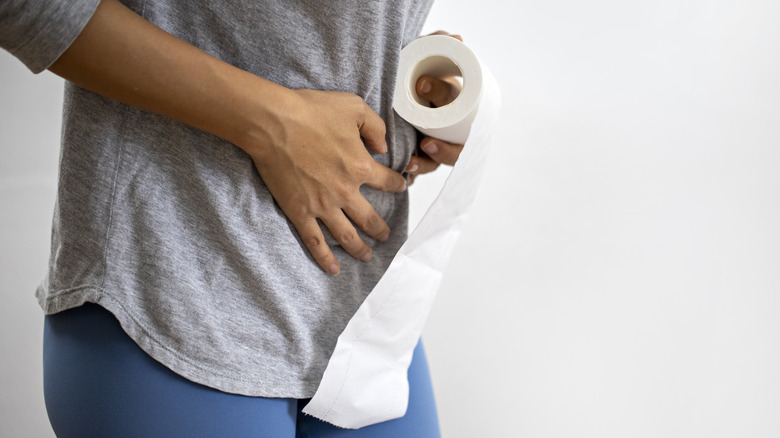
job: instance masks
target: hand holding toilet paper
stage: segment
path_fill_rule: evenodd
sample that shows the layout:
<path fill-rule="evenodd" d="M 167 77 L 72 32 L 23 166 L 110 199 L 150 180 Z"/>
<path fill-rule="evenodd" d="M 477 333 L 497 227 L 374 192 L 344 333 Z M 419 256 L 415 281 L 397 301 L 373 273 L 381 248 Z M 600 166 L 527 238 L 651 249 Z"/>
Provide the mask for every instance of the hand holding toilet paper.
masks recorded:
<path fill-rule="evenodd" d="M 409 392 L 407 373 L 414 349 L 420 337 L 446 265 L 475 198 L 497 122 L 500 99 L 498 87 L 492 76 L 471 51 L 461 42 L 448 36 L 427 36 L 410 43 L 401 53 L 394 98 L 394 109 L 399 115 L 425 134 L 455 144 L 465 144 L 458 160 L 437 197 L 395 257 L 386 272 L 349 322 L 339 338 L 317 391 L 303 412 L 338 426 L 346 428 L 358 428 L 403 416 L 407 408 Z M 463 77 L 463 89 L 453 103 L 437 108 L 428 108 L 415 91 L 416 80 L 423 75 L 441 77 L 454 75 Z"/>

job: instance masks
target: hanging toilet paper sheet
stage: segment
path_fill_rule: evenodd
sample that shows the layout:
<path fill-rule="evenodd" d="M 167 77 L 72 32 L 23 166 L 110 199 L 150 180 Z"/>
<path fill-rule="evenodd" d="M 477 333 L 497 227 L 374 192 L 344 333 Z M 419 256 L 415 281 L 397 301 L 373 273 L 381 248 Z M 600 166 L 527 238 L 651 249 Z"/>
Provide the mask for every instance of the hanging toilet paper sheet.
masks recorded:
<path fill-rule="evenodd" d="M 407 375 L 413 351 L 420 337 L 448 260 L 475 198 L 497 123 L 500 98 L 498 87 L 492 76 L 464 44 L 449 36 L 427 36 L 414 41 L 402 50 L 394 98 L 394 108 L 398 114 L 427 135 L 452 143 L 465 144 L 462 152 L 439 194 L 393 260 L 386 272 L 352 318 L 339 338 L 317 391 L 302 412 L 344 428 L 357 428 L 401 417 L 406 413 L 409 394 Z M 422 74 L 438 77 L 457 75 L 463 78 L 463 89 L 453 103 L 439 108 L 429 108 L 416 94 L 415 83 Z"/>

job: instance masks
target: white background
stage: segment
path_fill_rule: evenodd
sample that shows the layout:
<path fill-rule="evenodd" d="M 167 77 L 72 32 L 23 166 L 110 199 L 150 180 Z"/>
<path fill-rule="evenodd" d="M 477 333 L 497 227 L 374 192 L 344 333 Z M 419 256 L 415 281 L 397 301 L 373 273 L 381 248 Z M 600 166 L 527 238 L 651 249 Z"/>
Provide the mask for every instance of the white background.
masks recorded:
<path fill-rule="evenodd" d="M 499 79 L 504 97 L 503 122 L 478 202 L 449 266 L 425 333 L 444 437 L 780 437 L 780 2 L 715 0 L 487 2 L 441 0 L 436 4 L 425 29 L 459 32 Z M 41 384 L 41 312 L 32 294 L 46 268 L 56 178 L 62 81 L 49 73 L 33 76 L 5 51 L 0 56 L 0 367 L 0 437 L 52 437 L 44 411 Z M 413 218 L 419 218 L 447 173 L 442 171 L 413 185 Z"/>

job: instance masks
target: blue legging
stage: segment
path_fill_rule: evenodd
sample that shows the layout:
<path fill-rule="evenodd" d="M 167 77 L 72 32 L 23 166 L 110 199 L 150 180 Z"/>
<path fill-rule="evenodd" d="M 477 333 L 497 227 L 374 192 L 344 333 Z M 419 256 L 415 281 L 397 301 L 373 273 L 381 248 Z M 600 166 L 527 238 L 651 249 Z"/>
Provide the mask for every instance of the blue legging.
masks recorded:
<path fill-rule="evenodd" d="M 250 397 L 226 393 L 194 383 L 176 374 L 150 357 L 127 336 L 113 315 L 98 305 L 86 304 L 77 308 L 46 317 L 44 331 L 44 394 L 50 423 L 59 438 L 80 437 L 143 438 L 166 437 L 218 437 L 222 438 L 259 437 L 289 438 L 298 437 L 415 437 L 424 438 L 440 436 L 434 399 L 423 348 L 418 344 L 409 370 L 410 398 L 407 414 L 401 418 L 355 430 L 342 429 L 300 413 L 307 400 Z"/>

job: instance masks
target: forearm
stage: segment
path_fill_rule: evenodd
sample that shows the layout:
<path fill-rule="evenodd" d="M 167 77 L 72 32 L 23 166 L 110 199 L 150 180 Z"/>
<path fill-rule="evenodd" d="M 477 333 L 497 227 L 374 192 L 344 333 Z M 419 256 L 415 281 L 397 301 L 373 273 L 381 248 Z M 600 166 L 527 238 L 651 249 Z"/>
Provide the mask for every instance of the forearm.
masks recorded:
<path fill-rule="evenodd" d="M 277 114 L 276 108 L 282 107 L 291 96 L 290 90 L 232 66 L 215 58 L 158 28 L 130 10 L 116 0 L 103 0 L 92 18 L 73 44 L 50 68 L 52 72 L 85 88 L 113 99 L 175 119 L 223 138 L 246 149 L 258 147 L 267 136 Z"/>
<path fill-rule="evenodd" d="M 261 178 L 279 206 L 295 227 L 314 260 L 326 271 L 337 275 L 340 264 L 325 241 L 320 222 L 328 228 L 344 250 L 355 258 L 366 261 L 372 257 L 372 249 L 357 233 L 355 224 L 374 240 L 385 241 L 389 236 L 389 226 L 359 191 L 361 185 L 384 191 L 399 192 L 407 188 L 403 176 L 374 160 L 366 148 L 378 153 L 387 152 L 385 123 L 358 95 L 345 92 L 288 89 L 223 62 L 159 29 L 114 0 L 103 0 L 94 15 L 75 41 L 49 70 L 83 87 L 108 97 L 175 119 L 223 138 L 244 149 L 250 156 Z"/>

